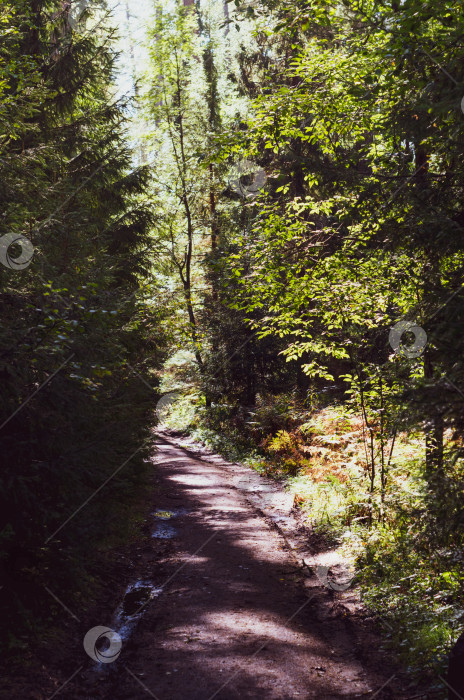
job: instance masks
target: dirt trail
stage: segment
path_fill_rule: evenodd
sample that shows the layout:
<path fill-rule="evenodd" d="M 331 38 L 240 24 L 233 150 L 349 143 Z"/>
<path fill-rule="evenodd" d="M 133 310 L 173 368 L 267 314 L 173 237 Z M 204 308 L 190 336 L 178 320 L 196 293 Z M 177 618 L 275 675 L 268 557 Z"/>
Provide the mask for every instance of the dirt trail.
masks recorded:
<path fill-rule="evenodd" d="M 103 698 L 114 700 L 131 700 L 154 697 L 158 700 L 227 700 L 248 698 L 269 700 L 312 699 L 397 698 L 387 670 L 368 670 L 357 657 L 352 635 L 343 619 L 322 620 L 318 612 L 319 601 L 313 590 L 303 586 L 295 557 L 279 530 L 256 507 L 237 483 L 249 470 L 217 459 L 209 462 L 194 457 L 187 451 L 159 438 L 155 457 L 157 489 L 152 528 L 154 536 L 139 556 L 139 572 L 142 577 L 149 577 L 158 594 L 145 608 L 136 628 L 125 644 L 120 659 L 113 664 L 106 664 L 100 676 L 94 671 L 82 681 L 78 694 L 73 681 L 58 697 Z"/>

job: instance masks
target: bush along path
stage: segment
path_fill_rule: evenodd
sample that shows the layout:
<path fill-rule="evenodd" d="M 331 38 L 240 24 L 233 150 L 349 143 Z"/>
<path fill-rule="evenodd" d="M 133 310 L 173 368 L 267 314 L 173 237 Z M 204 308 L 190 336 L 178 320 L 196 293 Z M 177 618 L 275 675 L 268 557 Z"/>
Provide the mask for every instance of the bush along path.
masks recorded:
<path fill-rule="evenodd" d="M 73 629 L 73 657 L 60 665 L 60 676 L 49 673 L 54 687 L 41 688 L 41 695 L 23 693 L 23 697 L 133 700 L 149 696 L 162 700 L 202 700 L 246 698 L 286 699 L 391 698 L 397 699 L 434 697 L 411 687 L 386 654 L 379 651 L 379 639 L 373 627 L 361 622 L 349 609 L 356 609 L 354 592 L 346 587 L 347 573 L 340 564 L 337 578 L 330 583 L 326 568 L 315 564 L 318 560 L 317 547 L 294 513 L 292 498 L 278 486 L 245 467 L 224 461 L 221 457 L 175 441 L 174 437 L 158 432 L 153 460 L 154 476 L 153 504 L 142 541 L 135 546 L 126 567 L 125 591 L 120 587 L 119 600 L 98 609 Z"/>

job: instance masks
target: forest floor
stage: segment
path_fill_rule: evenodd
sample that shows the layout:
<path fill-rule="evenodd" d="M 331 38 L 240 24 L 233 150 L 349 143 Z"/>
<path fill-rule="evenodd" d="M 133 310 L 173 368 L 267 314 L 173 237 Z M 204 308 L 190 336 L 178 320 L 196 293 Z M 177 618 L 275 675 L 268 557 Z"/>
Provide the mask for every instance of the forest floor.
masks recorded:
<path fill-rule="evenodd" d="M 36 679 L 33 692 L 20 682 L 8 684 L 8 697 L 35 698 L 133 700 L 151 697 L 161 700 L 235 700 L 239 698 L 281 700 L 317 698 L 323 700 L 364 698 L 393 699 L 429 697 L 412 688 L 381 646 L 378 624 L 361 615 L 355 590 L 338 593 L 323 583 L 310 564 L 321 544 L 300 521 L 292 497 L 279 486 L 243 466 L 231 463 L 198 447 L 184 447 L 176 436 L 158 433 L 154 463 L 153 502 L 142 541 L 121 557 L 117 585 L 108 592 L 107 602 L 87 615 L 82 629 L 101 624 L 117 631 L 123 640 L 121 654 L 114 663 L 97 664 L 85 655 L 81 640 L 75 643 L 72 658 L 61 648 L 63 663 L 59 673 L 49 669 Z M 119 590 L 119 605 L 115 606 L 115 593 Z"/>

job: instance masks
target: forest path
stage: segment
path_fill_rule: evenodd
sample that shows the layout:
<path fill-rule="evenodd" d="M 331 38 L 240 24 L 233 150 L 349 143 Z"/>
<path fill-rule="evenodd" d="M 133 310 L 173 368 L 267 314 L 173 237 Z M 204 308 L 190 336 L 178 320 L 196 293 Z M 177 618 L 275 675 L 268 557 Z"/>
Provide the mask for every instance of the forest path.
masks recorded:
<path fill-rule="evenodd" d="M 353 640 L 343 619 L 318 620 L 316 597 L 302 585 L 295 557 L 279 530 L 251 503 L 246 493 L 235 485 L 251 471 L 216 458 L 207 462 L 192 456 L 189 451 L 169 443 L 161 437 L 157 439 L 156 468 L 156 507 L 152 550 L 139 555 L 160 593 L 150 603 L 123 651 L 124 661 L 118 660 L 112 673 L 113 681 L 100 684 L 91 697 L 131 700 L 153 697 L 159 700 L 223 700 L 251 699 L 280 700 L 319 698 L 327 700 L 392 697 L 390 688 L 380 690 L 387 677 L 366 670 L 356 656 Z"/>

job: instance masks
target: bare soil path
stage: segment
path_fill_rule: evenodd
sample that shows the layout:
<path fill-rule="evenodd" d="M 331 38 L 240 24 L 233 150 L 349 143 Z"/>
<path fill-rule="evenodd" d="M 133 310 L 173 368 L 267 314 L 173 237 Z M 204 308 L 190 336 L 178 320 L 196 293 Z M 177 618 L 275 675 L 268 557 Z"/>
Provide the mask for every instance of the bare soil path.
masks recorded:
<path fill-rule="evenodd" d="M 175 512 L 180 506 L 186 510 L 168 520 L 174 548 L 163 573 L 166 578 L 162 593 L 150 606 L 136 633 L 128 662 L 130 669 L 159 700 L 229 700 L 241 698 L 276 700 L 322 698 L 329 700 L 372 697 L 386 679 L 368 674 L 356 657 L 352 638 L 341 620 L 335 625 L 317 621 L 311 595 L 295 578 L 296 563 L 283 538 L 256 510 L 236 484 L 245 471 L 243 467 L 208 463 L 191 457 L 182 449 L 160 440 L 156 460 L 161 489 L 157 499 L 159 512 Z M 129 676 L 116 697 L 136 699 L 149 694 Z"/>
<path fill-rule="evenodd" d="M 140 581 L 150 581 L 152 596 L 133 626 L 118 627 L 127 634 L 119 660 L 98 669 L 92 662 L 57 694 L 57 698 L 136 700 L 153 697 L 159 700 L 232 700 L 245 699 L 288 700 L 294 699 L 351 700 L 358 698 L 397 699 L 404 696 L 392 674 L 392 669 L 363 661 L 352 629 L 343 617 L 321 614 L 321 588 L 314 584 L 305 587 L 295 552 L 272 519 L 259 510 L 247 490 L 238 487 L 252 473 L 243 466 L 230 464 L 218 457 L 206 461 L 159 436 L 154 460 L 156 473 L 156 497 L 145 546 L 133 556 L 138 563 L 134 570 Z M 282 502 L 287 498 L 282 490 L 277 493 L 269 486 L 270 496 Z M 134 588 L 136 609 L 139 602 Z M 121 610 L 115 615 L 121 622 Z"/>

